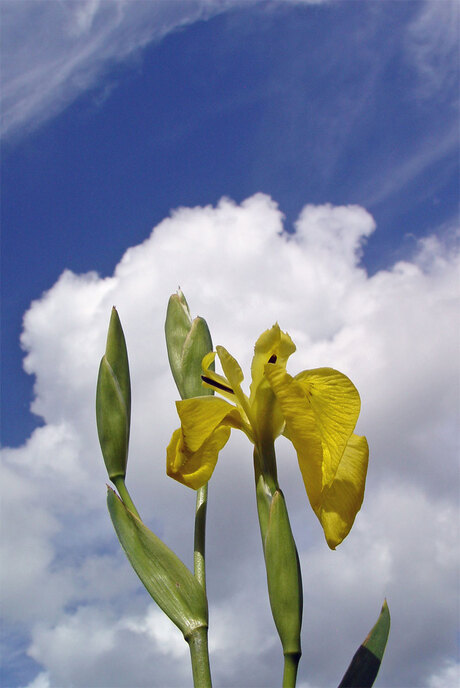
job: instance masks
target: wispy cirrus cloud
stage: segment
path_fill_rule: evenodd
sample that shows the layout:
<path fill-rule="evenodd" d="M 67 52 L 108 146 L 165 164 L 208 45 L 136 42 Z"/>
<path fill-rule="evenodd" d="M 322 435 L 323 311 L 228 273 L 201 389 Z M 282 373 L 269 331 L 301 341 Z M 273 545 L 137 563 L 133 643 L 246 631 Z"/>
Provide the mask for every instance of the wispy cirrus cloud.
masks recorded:
<path fill-rule="evenodd" d="M 84 0 L 80 2 L 69 2 L 25 0 L 18 2 L 6 0 L 1 5 L 2 67 L 2 115 L 1 134 L 11 136 L 23 130 L 29 131 L 60 112 L 82 92 L 95 86 L 100 78 L 113 64 L 128 59 L 150 42 L 159 40 L 169 33 L 196 21 L 206 19 L 236 4 L 239 0 L 191 0 L 168 2 L 157 0 L 134 2 L 127 0 Z"/>
<path fill-rule="evenodd" d="M 415 14 L 407 29 L 405 46 L 408 62 L 418 71 L 418 82 L 417 95 L 422 98 L 430 98 L 441 95 L 442 101 L 449 97 L 453 102 L 458 103 L 458 82 L 460 21 L 460 5 L 454 0 L 426 0 L 421 6 L 420 11 Z"/>

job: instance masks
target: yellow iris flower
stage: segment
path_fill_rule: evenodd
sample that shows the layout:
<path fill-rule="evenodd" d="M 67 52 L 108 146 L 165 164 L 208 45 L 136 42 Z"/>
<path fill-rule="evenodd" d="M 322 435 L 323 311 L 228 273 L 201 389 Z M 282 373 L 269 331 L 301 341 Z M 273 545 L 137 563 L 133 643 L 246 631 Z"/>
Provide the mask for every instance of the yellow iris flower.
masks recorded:
<path fill-rule="evenodd" d="M 296 348 L 290 337 L 276 324 L 260 336 L 256 343 L 251 369 L 252 377 L 249 397 L 240 389 L 244 377 L 240 366 L 224 347 L 215 347 L 225 376 L 215 373 L 210 367 L 216 355 L 213 351 L 205 356 L 202 363 L 204 384 L 224 397 L 210 396 L 198 397 L 175 402 L 182 426 L 173 433 L 167 452 L 167 472 L 169 476 L 194 489 L 198 489 L 210 479 L 216 464 L 219 452 L 227 442 L 232 427 L 242 430 L 255 446 L 255 450 L 262 459 L 273 451 L 274 440 L 283 433 L 294 445 L 309 501 L 323 528 L 328 545 L 333 549 L 346 537 L 362 504 L 368 461 L 367 438 L 353 434 L 360 410 L 360 398 L 357 390 L 346 376 L 330 367 L 304 371 L 293 377 L 286 372 L 286 362 Z"/>

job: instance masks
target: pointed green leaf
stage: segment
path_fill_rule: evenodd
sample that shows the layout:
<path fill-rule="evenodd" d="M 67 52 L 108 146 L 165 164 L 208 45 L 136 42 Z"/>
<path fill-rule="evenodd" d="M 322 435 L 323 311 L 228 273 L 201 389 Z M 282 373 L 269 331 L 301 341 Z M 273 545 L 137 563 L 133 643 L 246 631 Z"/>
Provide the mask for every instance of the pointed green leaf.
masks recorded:
<path fill-rule="evenodd" d="M 181 560 L 153 533 L 133 514 L 129 511 L 111 488 L 108 488 L 107 502 L 110 515 L 119 540 L 131 564 L 149 593 L 160 607 L 182 632 L 186 640 L 196 628 L 208 626 L 208 615 L 207 602 L 204 590 Z"/>
<path fill-rule="evenodd" d="M 390 613 L 385 599 L 380 615 L 376 623 L 365 640 L 355 654 L 338 688 L 369 688 L 373 685 L 378 673 L 385 649 L 390 629 Z"/>

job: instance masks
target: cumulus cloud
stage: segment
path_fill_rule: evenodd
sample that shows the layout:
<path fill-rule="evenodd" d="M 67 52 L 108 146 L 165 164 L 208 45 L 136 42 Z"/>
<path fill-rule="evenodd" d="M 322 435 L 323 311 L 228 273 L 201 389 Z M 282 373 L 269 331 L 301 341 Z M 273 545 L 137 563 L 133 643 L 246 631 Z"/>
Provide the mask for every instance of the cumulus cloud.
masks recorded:
<path fill-rule="evenodd" d="M 216 207 L 180 208 L 159 224 L 145 242 L 126 251 L 112 277 L 66 272 L 24 315 L 25 370 L 36 377 L 33 410 L 45 420 L 23 447 L 3 450 L 6 531 L 4 560 L 12 563 L 2 586 L 8 623 L 28 636 L 27 652 L 42 667 L 28 688 L 148 686 L 182 686 L 191 683 L 186 644 L 145 594 L 119 547 L 105 509 L 105 473 L 97 442 L 94 414 L 95 383 L 112 304 L 117 305 L 127 340 L 132 372 L 133 414 L 128 480 L 136 505 L 147 523 L 191 566 L 194 494 L 165 476 L 165 448 L 177 420 L 174 404 L 177 394 L 167 365 L 163 329 L 167 298 L 180 284 L 194 313 L 207 318 L 215 343 L 226 345 L 248 374 L 256 337 L 277 320 L 297 344 L 290 372 L 329 364 L 352 377 L 362 396 L 362 412 L 357 431 L 368 436 L 371 454 L 366 497 L 352 532 L 335 553 L 327 549 L 319 524 L 308 505 L 293 450 L 287 441 L 278 441 L 279 480 L 285 492 L 303 567 L 305 597 L 304 654 L 298 684 L 318 688 L 338 683 L 351 657 L 376 618 L 384 596 L 388 598 L 394 624 L 379 683 L 389 688 L 445 686 L 455 670 L 458 521 L 456 456 L 458 449 L 458 254 L 434 236 L 419 243 L 413 258 L 369 276 L 359 262 L 367 238 L 376 228 L 372 216 L 362 207 L 305 206 L 291 235 L 284 231 L 282 213 L 271 198 L 259 193 L 238 205 L 225 198 Z M 269 611 L 253 490 L 251 447 L 235 432 L 220 458 L 209 489 L 208 572 L 214 682 L 221 687 L 279 685 L 281 655 Z"/>

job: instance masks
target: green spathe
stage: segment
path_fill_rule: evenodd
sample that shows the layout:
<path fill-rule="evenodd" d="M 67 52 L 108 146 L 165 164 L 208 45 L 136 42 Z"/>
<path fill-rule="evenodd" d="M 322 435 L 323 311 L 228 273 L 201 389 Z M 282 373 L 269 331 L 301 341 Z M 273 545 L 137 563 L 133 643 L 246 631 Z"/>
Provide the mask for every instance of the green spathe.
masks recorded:
<path fill-rule="evenodd" d="M 295 542 L 292 533 L 283 493 L 278 488 L 272 497 L 264 546 L 269 596 L 273 616 L 281 641 L 284 654 L 296 655 L 300 657 L 301 651 L 300 636 L 302 620 L 302 610 L 303 604 L 301 574 Z"/>
<path fill-rule="evenodd" d="M 109 477 L 112 481 L 118 477 L 125 477 L 128 453 L 130 426 L 131 400 L 130 381 L 128 357 L 125 339 L 119 317 L 116 308 L 112 309 L 107 338 L 106 350 L 100 365 L 97 384 L 96 403 L 96 416 L 99 441 Z"/>
<path fill-rule="evenodd" d="M 201 377 L 201 363 L 204 356 L 212 350 L 212 339 L 206 322 L 203 318 L 197 317 L 192 321 L 188 305 L 183 293 L 179 289 L 178 293 L 172 295 L 169 299 L 165 325 L 165 332 L 169 362 L 173 376 L 182 399 L 212 394 L 212 390 L 203 387 Z"/>
<path fill-rule="evenodd" d="M 187 642 L 198 628 L 208 628 L 208 610 L 205 592 L 189 570 L 178 557 L 127 508 L 112 489 L 108 488 L 107 502 L 110 515 L 119 540 L 132 566 L 153 599 L 182 632 Z"/>

